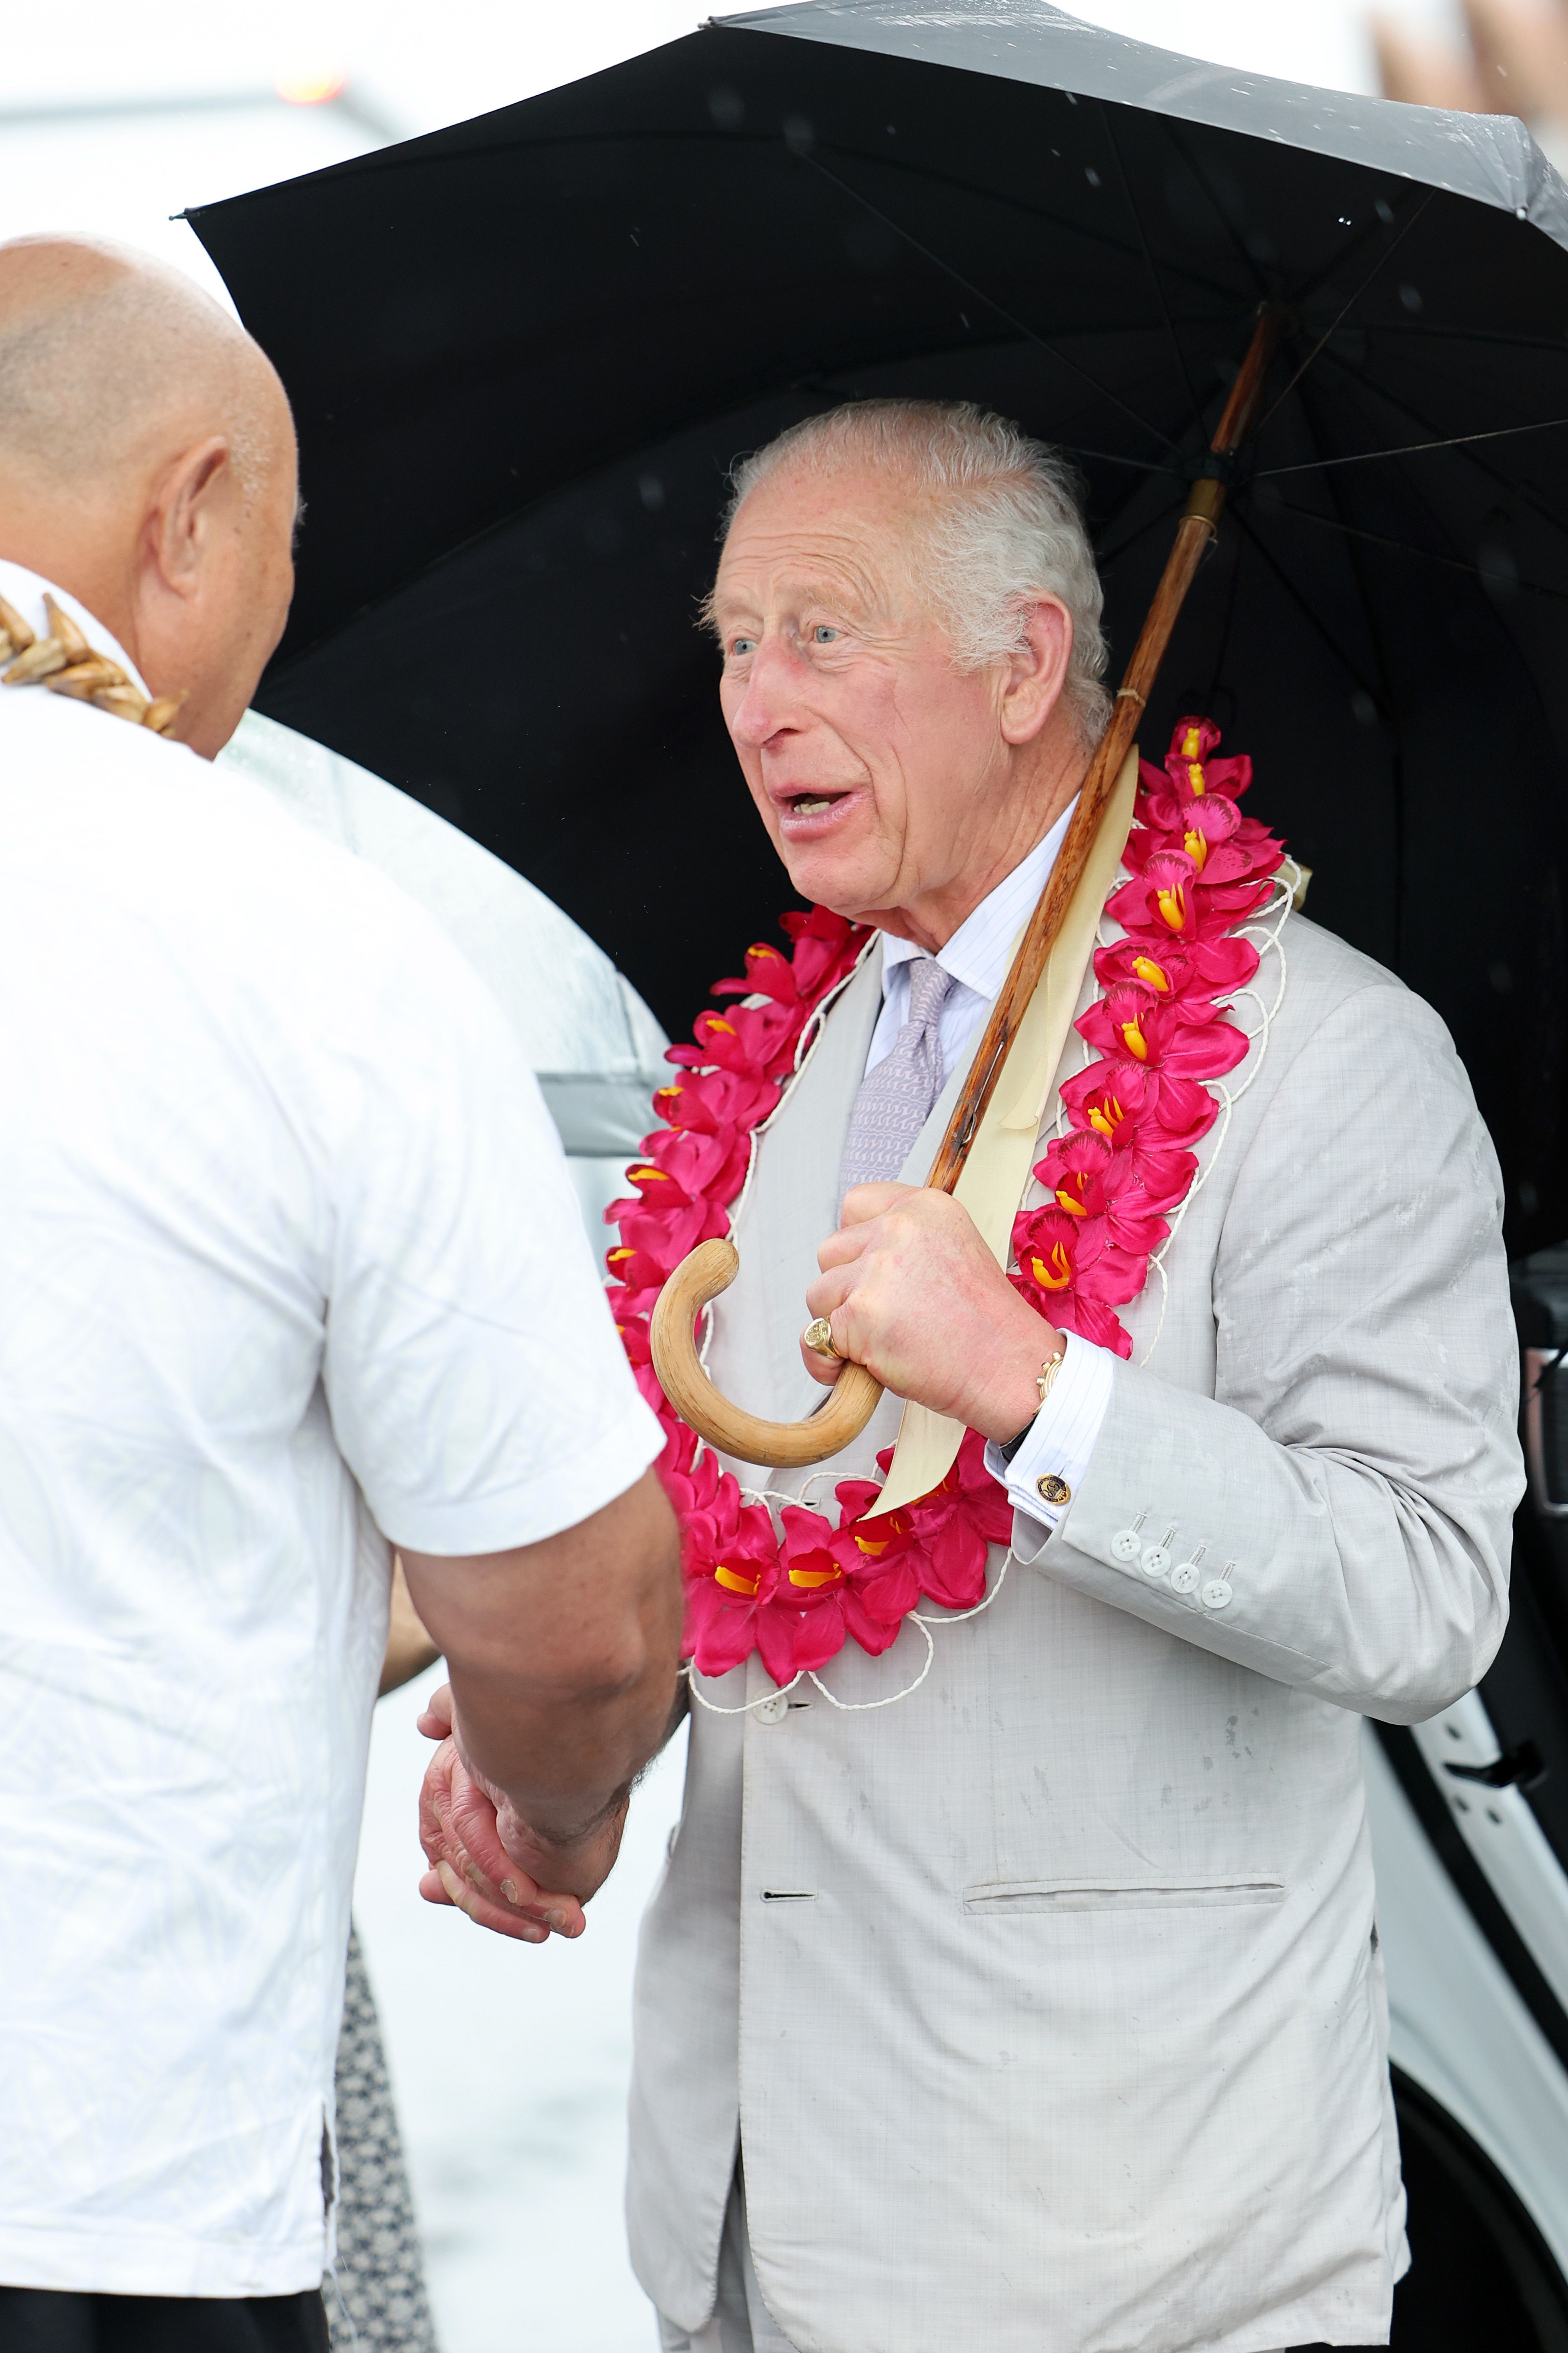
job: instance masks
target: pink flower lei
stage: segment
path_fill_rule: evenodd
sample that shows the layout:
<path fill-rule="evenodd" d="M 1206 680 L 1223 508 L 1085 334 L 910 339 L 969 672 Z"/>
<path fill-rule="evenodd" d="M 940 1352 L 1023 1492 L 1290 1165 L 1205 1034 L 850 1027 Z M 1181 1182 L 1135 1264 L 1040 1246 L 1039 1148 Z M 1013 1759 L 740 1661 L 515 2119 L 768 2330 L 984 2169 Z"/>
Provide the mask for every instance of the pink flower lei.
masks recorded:
<path fill-rule="evenodd" d="M 1010 1540 L 1011 1505 L 984 1466 L 984 1440 L 967 1431 L 952 1472 L 932 1492 L 889 1515 L 876 1513 L 879 1484 L 861 1478 L 837 1482 L 838 1524 L 803 1504 L 784 1504 L 780 1527 L 668 1404 L 650 1361 L 648 1322 L 662 1282 L 697 1243 L 725 1233 L 750 1170 L 754 1137 L 803 1060 L 817 1014 L 858 965 L 869 930 L 816 907 L 780 919 L 793 951 L 753 945 L 742 977 L 718 982 L 714 994 L 757 1000 L 698 1018 L 694 1044 L 668 1050 L 683 1074 L 653 1098 L 662 1122 L 627 1173 L 637 1191 L 605 1212 L 621 1238 L 607 1254 L 611 1303 L 636 1378 L 667 1434 L 657 1469 L 682 1524 L 687 1655 L 703 1675 L 722 1675 L 756 1651 L 777 1686 L 824 1665 L 851 1639 L 874 1656 L 889 1648 L 921 1599 L 962 1611 L 982 1603 L 989 1545 Z M 1214 758 L 1221 734 L 1209 720 L 1183 718 L 1162 769 L 1142 761 L 1134 824 L 1122 859 L 1131 879 L 1114 891 L 1105 909 L 1123 935 L 1094 955 L 1100 995 L 1076 1025 L 1097 1058 L 1060 1088 L 1067 1124 L 1033 1171 L 1049 1198 L 1017 1214 L 1012 1231 L 1015 1288 L 1057 1326 L 1129 1356 L 1131 1339 L 1114 1310 L 1137 1297 L 1199 1166 L 1194 1150 L 1219 1113 L 1211 1087 L 1243 1061 L 1250 1040 L 1223 1015 L 1258 969 L 1258 951 L 1239 933 L 1269 900 L 1284 846 L 1237 806 L 1252 780 L 1249 757 Z"/>

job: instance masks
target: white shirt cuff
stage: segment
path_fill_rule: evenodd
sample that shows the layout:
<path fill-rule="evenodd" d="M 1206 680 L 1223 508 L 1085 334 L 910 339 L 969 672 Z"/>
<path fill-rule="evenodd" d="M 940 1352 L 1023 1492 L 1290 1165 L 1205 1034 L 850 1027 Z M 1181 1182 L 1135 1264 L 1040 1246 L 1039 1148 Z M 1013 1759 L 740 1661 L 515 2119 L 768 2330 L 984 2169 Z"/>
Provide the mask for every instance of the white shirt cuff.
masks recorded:
<path fill-rule="evenodd" d="M 996 1441 L 988 1442 L 984 1457 L 986 1471 L 1005 1488 L 1015 1510 L 1039 1523 L 1047 1533 L 1054 1530 L 1086 1473 L 1110 1399 L 1115 1359 L 1110 1352 L 1074 1335 L 1066 1335 L 1066 1355 L 1045 1404 L 1009 1463 L 1004 1460 Z"/>

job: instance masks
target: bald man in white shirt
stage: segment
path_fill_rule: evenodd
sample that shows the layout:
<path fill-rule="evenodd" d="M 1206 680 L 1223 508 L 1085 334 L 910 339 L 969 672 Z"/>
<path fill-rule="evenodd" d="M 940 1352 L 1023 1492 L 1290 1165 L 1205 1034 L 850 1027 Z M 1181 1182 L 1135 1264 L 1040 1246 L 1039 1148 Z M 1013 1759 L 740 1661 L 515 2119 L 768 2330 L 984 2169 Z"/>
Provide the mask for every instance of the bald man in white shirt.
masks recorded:
<path fill-rule="evenodd" d="M 648 1469 L 661 1441 L 619 1350 L 547 1113 L 497 1006 L 426 917 L 371 870 L 300 829 L 256 788 L 205 765 L 229 735 L 285 623 L 297 493 L 291 418 L 278 378 L 240 328 L 183 280 L 108 249 L 42 238 L 0 248 L 0 1089 L 8 1112 L 0 1143 L 0 1826 L 15 1895 L 0 1932 L 0 2338 L 12 2353 L 249 2353 L 326 2345 L 319 2284 L 331 2248 L 332 2069 L 369 1722 L 386 1632 L 391 1542 L 451 1673 L 449 1743 L 499 1809 L 507 1862 L 479 1887 L 437 1773 L 426 1824 L 435 1899 L 484 1897 L 524 1942 L 582 1932 L 583 1906 L 614 1861 L 628 1786 L 671 1719 L 679 1620 L 673 1522 Z"/>

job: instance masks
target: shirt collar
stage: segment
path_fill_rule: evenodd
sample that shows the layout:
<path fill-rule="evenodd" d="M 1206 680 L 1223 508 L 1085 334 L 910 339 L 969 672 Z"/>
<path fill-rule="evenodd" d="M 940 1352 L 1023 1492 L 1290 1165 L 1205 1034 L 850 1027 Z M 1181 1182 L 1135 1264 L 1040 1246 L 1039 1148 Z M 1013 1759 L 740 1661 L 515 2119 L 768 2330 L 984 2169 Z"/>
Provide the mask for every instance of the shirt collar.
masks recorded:
<path fill-rule="evenodd" d="M 975 907 L 938 954 L 936 960 L 957 981 L 985 999 L 995 998 L 1009 967 L 1014 946 L 1041 894 L 1062 842 L 1076 803 L 1076 796 L 1035 849 Z M 927 953 L 911 941 L 883 934 L 883 983 L 885 991 L 890 973 L 902 964 Z"/>
<path fill-rule="evenodd" d="M 118 663 L 139 691 L 152 699 L 149 688 L 130 656 L 101 623 L 77 599 L 45 576 L 0 557 L 0 594 L 41 636 L 47 633 L 47 624 L 42 600 L 46 590 L 55 598 L 60 608 L 78 622 L 94 652 Z"/>

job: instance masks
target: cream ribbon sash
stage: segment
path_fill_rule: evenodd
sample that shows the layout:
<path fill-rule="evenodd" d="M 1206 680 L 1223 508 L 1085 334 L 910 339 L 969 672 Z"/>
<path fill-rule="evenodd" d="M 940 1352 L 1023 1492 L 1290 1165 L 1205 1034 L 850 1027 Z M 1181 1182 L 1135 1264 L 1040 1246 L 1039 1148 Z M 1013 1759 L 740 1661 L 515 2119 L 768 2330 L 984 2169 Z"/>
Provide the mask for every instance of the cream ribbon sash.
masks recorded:
<path fill-rule="evenodd" d="M 1000 1265 L 1006 1267 L 1013 1220 L 1028 1184 L 1042 1121 L 1066 1046 L 1102 912 L 1131 827 L 1138 769 L 1137 745 L 1130 750 L 1054 946 L 1015 1039 L 955 1187 L 955 1198 L 964 1206 Z M 906 1401 L 892 1463 L 877 1509 L 890 1512 L 931 1492 L 952 1469 L 964 1434 L 964 1425 Z"/>

